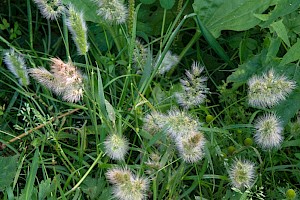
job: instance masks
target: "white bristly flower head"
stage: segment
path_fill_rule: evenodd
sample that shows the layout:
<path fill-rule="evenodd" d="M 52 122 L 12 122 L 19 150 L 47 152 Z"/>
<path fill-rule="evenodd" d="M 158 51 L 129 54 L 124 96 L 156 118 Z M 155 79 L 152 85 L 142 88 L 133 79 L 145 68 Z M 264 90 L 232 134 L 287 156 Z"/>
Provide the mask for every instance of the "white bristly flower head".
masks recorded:
<path fill-rule="evenodd" d="M 189 134 L 189 135 L 181 137 L 177 137 L 176 140 L 176 145 L 181 157 L 185 162 L 190 163 L 194 163 L 200 160 L 204 157 L 204 151 L 205 139 L 203 133 L 194 131 Z"/>
<path fill-rule="evenodd" d="M 165 128 L 167 133 L 174 139 L 176 140 L 177 137 L 184 137 L 195 131 L 197 131 L 200 126 L 200 123 L 187 113 L 187 112 L 174 109 L 169 111 L 167 116 L 165 118 L 165 122 L 159 126 L 162 128 Z"/>
<path fill-rule="evenodd" d="M 121 24 L 125 22 L 126 22 L 128 11 L 124 4 L 119 0 L 100 0 L 95 2 L 99 3 L 98 4 L 98 7 L 97 14 L 103 18 L 107 23 L 112 24 Z"/>
<path fill-rule="evenodd" d="M 254 164 L 251 162 L 247 160 L 244 160 L 236 159 L 232 165 L 230 169 L 230 170 L 229 174 L 232 186 L 239 189 L 243 189 L 251 186 L 252 185 L 255 178 L 255 171 Z"/>
<path fill-rule="evenodd" d="M 31 77 L 38 81 L 38 82 L 46 87 L 51 90 L 53 90 L 57 89 L 58 85 L 58 84 L 53 74 L 49 72 L 49 71 L 42 67 L 38 68 L 32 68 L 28 70 L 29 73 Z"/>
<path fill-rule="evenodd" d="M 88 53 L 89 45 L 87 41 L 87 28 L 86 23 L 83 16 L 83 12 L 82 11 L 80 12 L 76 10 L 72 4 L 70 4 L 68 8 L 68 13 L 67 24 L 68 28 L 72 35 L 73 40 L 77 48 L 78 54 L 81 55 L 86 55 L 87 51 Z"/>
<path fill-rule="evenodd" d="M 153 135 L 162 130 L 162 129 L 166 123 L 165 120 L 165 115 L 162 114 L 158 112 L 154 111 L 146 115 L 144 119 L 143 118 L 144 123 L 143 128 L 145 130 L 151 134 L 153 134 Z"/>
<path fill-rule="evenodd" d="M 248 80 L 248 84 L 249 88 L 248 95 L 249 103 L 251 106 L 264 108 L 271 107 L 280 103 L 280 101 L 281 101 L 285 100 L 287 96 L 291 93 L 296 86 L 296 84 L 294 81 L 288 80 L 288 78 L 283 75 L 279 75 L 275 73 L 276 72 L 272 69 L 266 73 L 261 76 L 256 75 L 252 77 Z"/>
<path fill-rule="evenodd" d="M 62 95 L 63 99 L 69 102 L 76 102 L 80 101 L 83 95 L 83 88 L 84 86 L 83 81 L 83 77 L 81 73 L 71 62 L 65 63 L 61 60 L 57 58 L 53 58 L 52 57 L 51 62 L 52 60 L 51 71 L 59 85 L 58 86 L 54 91 L 57 94 Z"/>
<path fill-rule="evenodd" d="M 192 64 L 191 71 L 186 72 L 187 79 L 181 80 L 181 85 L 183 89 L 183 91 L 175 94 L 177 101 L 183 108 L 188 109 L 203 103 L 205 101 L 207 93 L 209 93 L 209 89 L 207 87 L 206 80 L 207 82 L 207 77 L 203 76 L 201 76 L 202 71 L 203 73 L 204 67 L 199 67 L 199 63 L 195 62 Z"/>
<path fill-rule="evenodd" d="M 267 113 L 257 119 L 254 126 L 256 130 L 256 132 L 254 136 L 256 143 L 262 147 L 262 149 L 268 150 L 268 149 L 281 147 L 280 146 L 281 142 L 282 142 L 283 138 L 282 134 L 283 128 L 279 119 L 274 113 Z"/>
<path fill-rule="evenodd" d="M 179 63 L 179 58 L 176 54 L 172 54 L 171 51 L 168 51 L 165 55 L 165 56 L 162 61 L 159 67 L 158 72 L 158 73 L 162 75 L 163 74 L 169 71 L 171 68 Z M 161 56 L 160 54 L 157 60 L 157 62 L 160 60 Z"/>
<path fill-rule="evenodd" d="M 61 1 L 62 0 L 34 0 L 34 1 L 37 5 L 42 15 L 47 19 L 52 20 L 56 19 L 63 13 L 65 9 Z"/>
<path fill-rule="evenodd" d="M 146 196 L 146 192 L 148 188 L 148 180 L 145 178 L 136 176 L 130 171 L 128 169 L 114 168 L 115 169 L 110 169 L 106 174 L 106 176 L 109 181 L 109 182 L 113 184 L 113 193 L 115 197 L 116 198 L 122 200 L 141 200 L 145 198 Z"/>
<path fill-rule="evenodd" d="M 76 102 L 80 101 L 83 95 L 83 88 L 84 86 L 83 81 L 83 77 L 79 70 L 69 62 L 70 63 L 65 63 L 61 60 L 57 58 L 52 58 L 51 61 L 52 61 L 51 72 L 47 71 L 46 69 L 41 67 L 29 70 L 31 76 L 40 83 L 46 87 L 51 90 L 56 94 L 62 96 L 63 100 L 70 102 Z"/>
<path fill-rule="evenodd" d="M 28 72 L 23 57 L 12 50 L 8 51 L 7 50 L 4 54 L 4 61 L 11 73 L 13 73 L 18 80 L 19 80 L 19 84 L 25 86 L 29 85 L 30 82 L 29 81 Z"/>
<path fill-rule="evenodd" d="M 125 156 L 126 155 L 129 148 L 128 142 L 126 138 L 124 136 L 120 136 L 116 134 L 110 134 L 106 139 L 104 143 L 105 149 L 106 154 L 111 158 L 115 160 L 124 160 Z"/>

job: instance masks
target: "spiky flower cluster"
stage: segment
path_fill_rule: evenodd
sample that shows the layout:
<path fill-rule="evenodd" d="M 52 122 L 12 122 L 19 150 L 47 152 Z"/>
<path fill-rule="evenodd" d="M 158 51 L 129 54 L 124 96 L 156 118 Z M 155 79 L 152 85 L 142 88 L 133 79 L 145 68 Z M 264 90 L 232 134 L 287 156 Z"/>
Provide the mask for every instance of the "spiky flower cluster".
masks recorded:
<path fill-rule="evenodd" d="M 159 153 L 154 153 L 154 152 L 150 154 L 148 158 L 147 162 L 145 162 L 146 166 L 149 168 L 146 172 L 149 174 L 151 174 L 158 170 L 162 167 L 160 161 L 161 157 Z"/>
<path fill-rule="evenodd" d="M 107 23 L 112 24 L 121 24 L 125 22 L 127 18 L 128 12 L 128 11 L 124 4 L 119 0 L 100 0 L 95 2 L 99 5 L 98 6 L 97 14 L 103 18 Z"/>
<path fill-rule="evenodd" d="M 248 82 L 249 90 L 248 94 L 249 102 L 250 105 L 256 107 L 261 107 L 265 108 L 267 107 L 271 107 L 277 104 L 281 101 L 286 99 L 286 98 L 292 91 L 296 86 L 296 84 L 294 81 L 288 80 L 288 78 L 283 75 L 279 75 L 275 73 L 276 72 L 272 69 L 266 73 L 261 76 L 256 75 L 250 78 Z"/>
<path fill-rule="evenodd" d="M 194 163 L 202 159 L 204 155 L 204 151 L 205 139 L 203 133 L 199 131 L 192 131 L 190 134 L 185 137 L 177 137 L 176 140 L 176 144 L 177 148 L 181 155 L 181 156 L 185 162 L 190 163 Z"/>
<path fill-rule="evenodd" d="M 267 113 L 257 119 L 254 126 L 256 130 L 256 132 L 254 136 L 256 143 L 258 144 L 264 149 L 278 148 L 282 142 L 283 138 L 282 134 L 283 128 L 279 119 L 274 113 Z"/>
<path fill-rule="evenodd" d="M 145 178 L 134 175 L 131 171 L 127 169 L 118 168 L 114 168 L 107 171 L 106 176 L 110 183 L 113 184 L 113 193 L 115 197 L 116 198 L 122 200 L 141 200 L 146 198 L 146 192 L 148 188 L 148 180 Z"/>
<path fill-rule="evenodd" d="M 206 98 L 206 94 L 210 92 L 206 85 L 207 77 L 201 76 L 202 71 L 203 73 L 204 67 L 199 67 L 199 63 L 195 62 L 194 61 L 191 67 L 191 70 L 186 72 L 187 79 L 182 79 L 180 80 L 183 91 L 175 94 L 177 101 L 183 108 L 188 109 L 194 106 L 196 106 L 204 102 Z"/>
<path fill-rule="evenodd" d="M 105 149 L 106 154 L 111 158 L 115 160 L 124 160 L 125 156 L 127 153 L 129 147 L 127 139 L 123 136 L 122 136 L 115 134 L 110 134 L 106 139 L 104 143 Z"/>
<path fill-rule="evenodd" d="M 47 19 L 52 20 L 56 19 L 63 13 L 65 9 L 61 1 L 62 0 L 34 0 L 34 1 L 37 5 L 42 15 Z"/>
<path fill-rule="evenodd" d="M 255 173 L 254 164 L 251 162 L 247 160 L 244 160 L 236 159 L 232 165 L 230 169 L 229 174 L 232 186 L 239 189 L 243 189 L 248 187 L 252 185 L 255 177 Z"/>
<path fill-rule="evenodd" d="M 135 65 L 137 69 L 143 69 L 146 63 L 147 59 L 148 51 L 141 42 L 141 41 L 137 39 L 135 43 L 135 47 L 133 53 L 133 60 Z"/>
<path fill-rule="evenodd" d="M 61 60 L 57 58 L 52 58 L 51 72 L 42 67 L 29 69 L 29 72 L 32 77 L 40 83 L 58 95 L 62 95 L 63 100 L 70 102 L 78 102 L 82 98 L 83 94 L 83 78 L 81 74 L 71 62 L 65 63 Z"/>
<path fill-rule="evenodd" d="M 18 54 L 13 50 L 9 50 L 11 51 L 6 51 L 4 54 L 4 61 L 7 66 L 8 69 L 14 74 L 17 79 L 18 77 L 19 84 L 25 86 L 29 85 L 30 82 L 29 81 L 28 72 L 26 67 L 25 62 L 22 56 Z"/>
<path fill-rule="evenodd" d="M 166 132 L 168 136 L 170 136 L 176 145 L 179 153 L 183 160 L 188 163 L 194 163 L 202 159 L 204 155 L 204 151 L 205 139 L 203 133 L 199 129 L 201 124 L 196 120 L 194 119 L 184 111 L 180 111 L 175 109 L 168 112 L 168 114 L 162 114 L 157 112 L 153 112 L 152 114 L 146 116 L 145 121 L 144 129 L 145 128 L 152 131 L 157 130 L 159 131 L 162 130 Z"/>
<path fill-rule="evenodd" d="M 78 54 L 81 55 L 86 55 L 87 51 L 88 53 L 89 45 L 87 41 L 87 27 L 85 21 L 83 17 L 83 12 L 80 12 L 76 10 L 72 4 L 69 5 L 68 14 L 67 23 L 66 23 L 70 32 L 71 32 L 73 40 L 77 48 Z"/>
<path fill-rule="evenodd" d="M 157 133 L 162 130 L 162 129 L 165 123 L 165 115 L 162 114 L 158 112 L 154 111 L 145 116 L 144 121 L 143 129 L 153 135 Z"/>
<path fill-rule="evenodd" d="M 171 68 L 179 63 L 179 58 L 176 54 L 172 54 L 171 51 L 167 51 L 167 54 L 166 52 L 165 56 L 162 61 L 158 69 L 158 73 L 162 75 L 163 74 L 170 70 Z M 160 54 L 158 58 L 157 59 L 157 63 L 160 60 L 161 56 Z"/>

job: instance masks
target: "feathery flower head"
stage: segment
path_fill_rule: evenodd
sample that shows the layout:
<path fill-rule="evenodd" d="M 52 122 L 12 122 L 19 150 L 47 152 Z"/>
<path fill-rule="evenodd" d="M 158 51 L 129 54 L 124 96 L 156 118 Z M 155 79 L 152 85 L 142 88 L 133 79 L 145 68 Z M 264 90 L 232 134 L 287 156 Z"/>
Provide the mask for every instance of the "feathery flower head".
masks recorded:
<path fill-rule="evenodd" d="M 236 159 L 232 165 L 230 169 L 229 175 L 230 177 L 232 186 L 239 189 L 243 189 L 252 185 L 255 177 L 255 173 L 254 164 L 251 162 L 247 160 L 244 160 Z"/>
<path fill-rule="evenodd" d="M 165 125 L 166 124 L 165 119 L 165 115 L 162 114 L 158 112 L 154 111 L 146 115 L 143 121 L 144 121 L 143 129 L 152 134 L 156 134 L 157 132 L 161 131 L 161 130 Z"/>
<path fill-rule="evenodd" d="M 52 90 L 56 90 L 58 85 L 58 83 L 55 83 L 56 79 L 53 74 L 49 72 L 49 71 L 42 67 L 38 67 L 40 68 L 34 68 L 28 69 L 28 71 L 31 77 L 32 77 L 36 80 L 41 84 L 48 88 L 48 89 Z"/>
<path fill-rule="evenodd" d="M 106 154 L 111 158 L 115 160 L 124 160 L 124 158 L 129 148 L 127 139 L 123 136 L 120 136 L 116 134 L 110 134 L 106 139 L 104 143 L 105 149 Z"/>
<path fill-rule="evenodd" d="M 63 13 L 65 9 L 61 1 L 62 0 L 34 0 L 34 1 L 37 5 L 42 15 L 47 19 L 52 20 L 56 19 Z"/>
<path fill-rule="evenodd" d="M 62 94 L 62 98 L 67 101 L 72 102 L 77 102 L 82 98 L 83 94 L 83 79 L 82 75 L 71 62 L 65 63 L 61 60 L 57 58 L 53 58 L 52 57 L 51 62 L 52 60 L 51 71 L 55 77 L 57 83 L 59 84 L 56 90 L 53 90 L 58 94 Z"/>
<path fill-rule="evenodd" d="M 145 198 L 146 197 L 146 193 L 148 186 L 148 180 L 145 178 L 135 176 L 132 172 L 127 169 L 115 168 L 114 169 L 110 169 L 106 174 L 106 176 L 109 181 L 109 182 L 113 184 L 113 191 L 114 195 L 117 199 L 128 200 L 141 200 Z"/>
<path fill-rule="evenodd" d="M 28 72 L 23 57 L 15 52 L 11 49 L 10 51 L 6 51 L 4 54 L 4 61 L 11 73 L 13 73 L 18 80 L 19 80 L 19 84 L 25 86 L 29 85 L 30 82 L 29 81 Z"/>
<path fill-rule="evenodd" d="M 83 12 L 81 11 L 82 12 L 77 11 L 73 5 L 71 3 L 68 8 L 68 14 L 67 23 L 66 23 L 72 35 L 73 40 L 77 48 L 78 54 L 81 55 L 86 55 L 87 51 L 88 53 L 89 45 L 87 41 L 87 28 L 86 23 L 83 17 Z"/>
<path fill-rule="evenodd" d="M 98 6 L 97 14 L 100 16 L 109 23 L 112 24 L 121 24 L 125 22 L 127 18 L 128 12 L 127 8 L 124 5 L 120 0 L 99 0 L 98 2 L 97 0 Z"/>
<path fill-rule="evenodd" d="M 165 126 L 166 128 L 167 133 L 170 134 L 173 139 L 175 139 L 178 137 L 183 137 L 188 135 L 193 132 L 197 131 L 200 126 L 200 123 L 196 120 L 191 117 L 187 112 L 174 109 L 169 111 L 167 116 L 165 118 L 164 126 L 160 126 L 163 127 Z"/>
<path fill-rule="evenodd" d="M 206 94 L 210 92 L 206 85 L 207 77 L 201 76 L 202 71 L 203 73 L 204 67 L 199 67 L 199 63 L 195 62 L 193 62 L 191 71 L 187 71 L 186 73 L 187 79 L 181 80 L 180 79 L 181 83 L 183 90 L 184 91 L 176 93 L 175 96 L 177 99 L 177 101 L 183 108 L 188 109 L 191 107 L 196 106 L 204 102 L 206 98 Z"/>
<path fill-rule="evenodd" d="M 129 182 L 133 179 L 133 175 L 131 171 L 125 168 L 114 168 L 107 171 L 106 176 L 110 183 L 120 185 L 125 184 Z"/>
<path fill-rule="evenodd" d="M 268 149 L 280 147 L 281 141 L 282 143 L 283 138 L 282 134 L 283 128 L 279 119 L 274 113 L 267 113 L 257 119 L 254 126 L 256 130 L 256 132 L 254 136 L 256 142 L 264 149 Z"/>
<path fill-rule="evenodd" d="M 52 58 L 51 73 L 44 68 L 38 68 L 29 70 L 31 76 L 36 80 L 46 87 L 51 90 L 58 95 L 62 95 L 63 100 L 70 102 L 79 102 L 83 95 L 83 78 L 81 74 L 71 62 L 65 63 L 61 60 L 57 58 Z"/>
<path fill-rule="evenodd" d="M 288 78 L 283 75 L 279 75 L 275 73 L 273 69 L 271 69 L 266 73 L 261 76 L 256 75 L 252 77 L 248 80 L 249 91 L 248 92 L 249 104 L 252 106 L 265 108 L 266 107 L 271 107 L 275 105 L 281 103 L 279 102 L 286 99 L 286 98 L 292 91 L 296 86 L 296 84 L 294 81 L 288 80 Z"/>
<path fill-rule="evenodd" d="M 163 74 L 170 70 L 171 68 L 179 63 L 179 58 L 176 54 L 172 54 L 170 50 L 165 54 L 165 56 L 162 61 L 159 67 L 158 72 L 158 73 L 162 75 Z M 157 60 L 157 62 L 160 60 L 161 56 L 160 54 Z"/>
<path fill-rule="evenodd" d="M 182 137 L 177 137 L 176 140 L 176 145 L 180 154 L 180 155 L 185 162 L 190 163 L 194 163 L 202 159 L 204 155 L 204 151 L 205 139 L 203 133 L 202 133 L 198 131 L 194 131 L 189 134 L 189 135 Z"/>

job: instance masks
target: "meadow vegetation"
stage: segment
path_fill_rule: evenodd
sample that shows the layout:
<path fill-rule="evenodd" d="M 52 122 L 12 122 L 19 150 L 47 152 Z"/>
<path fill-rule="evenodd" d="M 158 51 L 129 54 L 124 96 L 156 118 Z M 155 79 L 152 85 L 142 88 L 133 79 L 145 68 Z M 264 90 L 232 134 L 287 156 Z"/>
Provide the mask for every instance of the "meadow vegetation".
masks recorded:
<path fill-rule="evenodd" d="M 152 199 L 157 200 L 222 199 L 226 200 L 251 199 L 299 199 L 300 177 L 300 39 L 300 0 L 276 0 L 262 1 L 240 0 L 33 0 L 1 0 L 0 5 L 0 178 L 0 199 L 10 200 L 77 199 L 105 200 L 110 199 L 131 200 Z"/>

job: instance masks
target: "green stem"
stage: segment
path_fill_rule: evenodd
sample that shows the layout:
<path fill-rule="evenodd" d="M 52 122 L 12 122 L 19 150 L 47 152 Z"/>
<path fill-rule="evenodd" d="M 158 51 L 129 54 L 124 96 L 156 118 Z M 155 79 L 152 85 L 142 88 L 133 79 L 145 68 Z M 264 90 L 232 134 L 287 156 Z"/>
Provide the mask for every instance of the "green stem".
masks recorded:
<path fill-rule="evenodd" d="M 79 181 L 72 189 L 65 193 L 65 197 L 66 196 L 75 191 L 82 183 L 85 179 L 90 173 L 95 166 L 98 162 L 102 156 L 102 153 L 100 153 L 93 163 L 87 171 Z M 60 199 L 59 197 L 58 199 Z"/>
<path fill-rule="evenodd" d="M 33 37 L 32 22 L 31 7 L 30 0 L 27 0 L 27 7 L 28 23 L 29 39 L 30 48 L 33 49 Z"/>
<path fill-rule="evenodd" d="M 180 60 L 184 57 L 187 52 L 199 39 L 201 35 L 201 32 L 197 31 L 196 32 L 192 38 L 189 42 L 184 48 L 181 52 L 179 56 L 179 60 Z M 176 65 L 174 66 L 170 69 L 170 70 L 167 75 L 168 77 L 172 77 L 171 76 L 175 69 L 177 65 Z"/>

